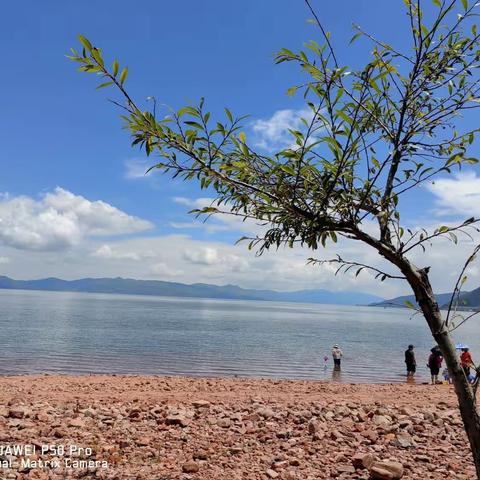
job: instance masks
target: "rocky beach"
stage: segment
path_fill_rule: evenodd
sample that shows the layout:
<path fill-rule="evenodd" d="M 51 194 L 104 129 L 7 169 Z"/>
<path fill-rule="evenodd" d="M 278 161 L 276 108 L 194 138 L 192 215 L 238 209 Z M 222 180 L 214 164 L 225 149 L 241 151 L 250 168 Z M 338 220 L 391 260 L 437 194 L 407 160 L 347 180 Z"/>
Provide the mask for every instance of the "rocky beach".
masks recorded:
<path fill-rule="evenodd" d="M 367 479 L 436 479 L 467 480 L 475 477 L 467 441 L 456 406 L 456 400 L 451 386 L 341 384 L 303 381 L 135 376 L 81 376 L 39 375 L 0 378 L 0 479 L 52 479 L 75 478 L 177 480 L 256 479 L 260 480 Z"/>

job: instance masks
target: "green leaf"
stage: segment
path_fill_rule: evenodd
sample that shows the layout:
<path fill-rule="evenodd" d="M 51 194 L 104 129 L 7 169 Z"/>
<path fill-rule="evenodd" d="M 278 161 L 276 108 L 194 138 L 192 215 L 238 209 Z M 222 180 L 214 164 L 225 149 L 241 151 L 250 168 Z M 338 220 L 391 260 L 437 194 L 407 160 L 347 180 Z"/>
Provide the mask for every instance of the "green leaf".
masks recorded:
<path fill-rule="evenodd" d="M 246 134 L 244 132 L 240 132 L 239 137 L 239 138 L 242 143 L 245 143 L 246 141 Z"/>
<path fill-rule="evenodd" d="M 96 89 L 99 89 L 104 88 L 113 84 L 115 83 L 112 81 L 110 81 L 108 82 L 103 83 L 96 87 Z"/>
<path fill-rule="evenodd" d="M 92 56 L 99 65 L 103 66 L 104 64 L 104 62 L 102 58 L 100 50 L 93 48 L 91 52 L 92 54 Z"/>
<path fill-rule="evenodd" d="M 124 83 L 126 78 L 127 78 L 128 72 L 128 67 L 125 67 L 122 71 L 120 75 L 120 84 L 124 85 L 122 84 Z"/>
<path fill-rule="evenodd" d="M 118 73 L 119 68 L 119 64 L 118 60 L 114 59 L 112 67 L 113 75 L 115 78 Z"/>
<path fill-rule="evenodd" d="M 91 51 L 93 47 L 89 40 L 85 37 L 83 35 L 79 34 L 78 37 L 78 39 L 84 48 L 85 48 L 89 51 Z"/>
<path fill-rule="evenodd" d="M 416 309 L 414 305 L 411 301 L 407 300 L 404 301 L 405 306 L 406 306 L 411 309 Z"/>
<path fill-rule="evenodd" d="M 194 121 L 185 121 L 184 123 L 190 126 L 192 126 L 198 129 L 203 130 L 203 126 L 199 123 Z"/>
<path fill-rule="evenodd" d="M 453 243 L 456 244 L 458 243 L 458 237 L 452 232 L 450 232 L 448 233 Z"/>
<path fill-rule="evenodd" d="M 360 32 L 352 36 L 352 38 L 350 40 L 349 44 L 353 44 L 361 35 L 362 37 L 362 33 Z"/>
<path fill-rule="evenodd" d="M 299 87 L 293 86 L 289 88 L 288 89 L 286 93 L 288 96 L 293 96 L 296 92 L 298 88 Z"/>
<path fill-rule="evenodd" d="M 228 108 L 226 108 L 224 109 L 228 119 L 231 122 L 233 122 L 233 118 L 232 114 Z"/>
<path fill-rule="evenodd" d="M 439 7 L 441 7 L 441 3 L 440 0 L 432 0 L 433 4 Z"/>
<path fill-rule="evenodd" d="M 177 112 L 177 116 L 180 117 L 186 114 L 188 114 L 195 117 L 199 117 L 199 115 L 196 109 L 192 107 L 187 107 L 189 106 L 185 107 L 184 107 Z"/>
<path fill-rule="evenodd" d="M 353 124 L 353 118 L 352 118 L 346 114 L 341 110 L 339 110 L 335 113 L 346 122 L 350 124 L 350 125 Z"/>
<path fill-rule="evenodd" d="M 280 165 L 281 170 L 290 175 L 295 175 L 295 171 L 291 165 Z"/>
<path fill-rule="evenodd" d="M 467 10 L 468 8 L 468 0 L 461 0 L 462 4 L 464 9 Z"/>

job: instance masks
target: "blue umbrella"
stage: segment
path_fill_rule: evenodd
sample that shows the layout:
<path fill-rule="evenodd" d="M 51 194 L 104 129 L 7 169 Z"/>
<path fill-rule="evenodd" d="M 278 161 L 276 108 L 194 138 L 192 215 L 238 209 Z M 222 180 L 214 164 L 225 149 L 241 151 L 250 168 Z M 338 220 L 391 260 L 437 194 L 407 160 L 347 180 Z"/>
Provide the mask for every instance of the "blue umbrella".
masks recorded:
<path fill-rule="evenodd" d="M 469 346 L 465 344 L 459 343 L 458 342 L 455 346 L 456 349 L 459 350 L 466 348 L 469 348 Z"/>

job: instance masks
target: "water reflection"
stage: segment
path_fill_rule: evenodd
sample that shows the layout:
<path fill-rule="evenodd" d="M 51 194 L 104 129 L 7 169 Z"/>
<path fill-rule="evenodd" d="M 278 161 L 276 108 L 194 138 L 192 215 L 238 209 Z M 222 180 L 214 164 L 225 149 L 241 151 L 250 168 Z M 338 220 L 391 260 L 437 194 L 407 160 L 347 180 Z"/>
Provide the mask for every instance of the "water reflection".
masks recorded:
<path fill-rule="evenodd" d="M 332 382 L 342 382 L 342 374 L 341 367 L 337 366 L 335 366 L 332 371 Z"/>
<path fill-rule="evenodd" d="M 415 376 L 413 375 L 407 375 L 406 378 L 406 383 L 409 384 L 415 384 L 417 383 L 415 379 Z"/>

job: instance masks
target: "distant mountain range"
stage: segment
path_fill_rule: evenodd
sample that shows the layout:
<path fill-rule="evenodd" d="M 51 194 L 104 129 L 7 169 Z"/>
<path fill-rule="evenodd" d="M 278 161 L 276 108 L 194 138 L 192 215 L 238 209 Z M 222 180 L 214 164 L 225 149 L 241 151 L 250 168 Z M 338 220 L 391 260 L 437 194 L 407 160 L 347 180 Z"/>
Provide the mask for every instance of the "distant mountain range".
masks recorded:
<path fill-rule="evenodd" d="M 459 305 L 461 308 L 474 309 L 480 309 L 480 288 L 467 292 L 462 293 L 459 298 Z M 402 296 L 380 302 L 374 302 L 369 306 L 390 307 L 395 306 L 402 307 L 406 307 L 405 302 L 407 301 L 411 302 L 415 305 L 416 303 L 415 298 L 412 294 L 408 296 Z M 447 308 L 453 293 L 442 293 L 436 295 L 437 301 L 441 308 Z"/>
<path fill-rule="evenodd" d="M 234 285 L 219 286 L 199 283 L 190 285 L 186 284 L 151 280 L 139 280 L 119 278 L 88 278 L 69 281 L 56 278 L 50 278 L 35 280 L 15 280 L 5 276 L 0 276 L 0 289 L 12 289 L 75 292 L 106 293 L 186 297 L 245 300 L 279 301 L 288 302 L 333 304 L 344 305 L 365 305 L 384 300 L 378 296 L 357 292 L 332 292 L 322 289 L 302 290 L 291 292 L 285 292 L 266 290 L 244 289 Z"/>

